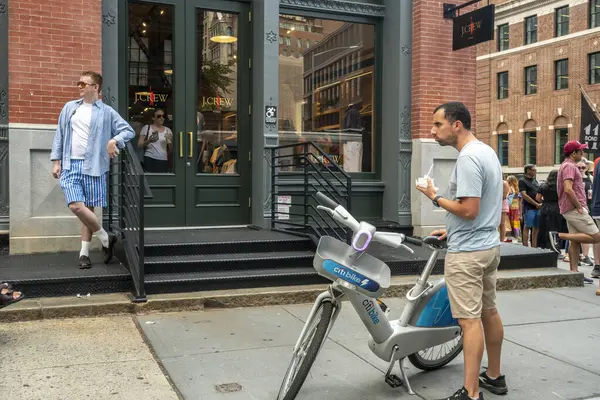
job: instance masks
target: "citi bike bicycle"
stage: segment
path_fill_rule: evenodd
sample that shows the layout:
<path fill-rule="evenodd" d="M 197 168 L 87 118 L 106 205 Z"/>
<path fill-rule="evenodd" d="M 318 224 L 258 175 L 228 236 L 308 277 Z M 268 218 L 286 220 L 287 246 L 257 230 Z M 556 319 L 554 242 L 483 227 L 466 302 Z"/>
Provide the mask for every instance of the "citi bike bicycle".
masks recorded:
<path fill-rule="evenodd" d="M 354 232 L 351 246 L 330 236 L 324 236 L 320 239 L 313 262 L 314 267 L 320 275 L 334 282 L 317 297 L 293 350 L 293 356 L 282 383 L 277 400 L 291 400 L 295 399 L 342 308 L 341 300 L 345 295 L 370 333 L 368 346 L 373 353 L 390 364 L 384 377 L 387 384 L 394 387 L 405 385 L 409 394 L 414 395 L 404 368 L 406 357 L 417 368 L 427 371 L 438 369 L 446 365 L 462 352 L 462 331 L 451 314 L 446 285 L 443 279 L 433 285 L 428 280 L 438 256 L 439 250 L 446 247 L 446 243 L 433 236 L 426 237 L 423 241 L 394 232 L 377 232 L 374 226 L 365 222 L 358 222 L 346 209 L 318 191 L 315 195 L 321 204 L 317 208 L 328 213 L 337 221 L 349 227 Z M 408 301 L 399 319 L 389 321 L 378 299 L 391 284 L 390 268 L 382 261 L 364 252 L 372 240 L 414 253 L 404 242 L 420 246 L 424 243 L 428 245 L 432 252 L 414 287 L 405 295 Z M 399 362 L 401 378 L 391 373 L 397 360 Z"/>

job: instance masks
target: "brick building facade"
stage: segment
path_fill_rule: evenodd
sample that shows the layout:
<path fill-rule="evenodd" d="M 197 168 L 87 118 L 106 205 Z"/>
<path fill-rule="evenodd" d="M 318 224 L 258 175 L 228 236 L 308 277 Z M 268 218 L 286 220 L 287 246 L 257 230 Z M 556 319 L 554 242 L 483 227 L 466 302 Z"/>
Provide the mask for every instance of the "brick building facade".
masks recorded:
<path fill-rule="evenodd" d="M 521 173 L 523 164 L 536 163 L 543 176 L 561 162 L 562 145 L 568 140 L 579 140 L 580 135 L 581 85 L 594 102 L 600 102 L 600 80 L 590 81 L 597 60 L 589 56 L 600 51 L 600 20 L 591 14 L 598 4 L 595 0 L 496 1 L 496 34 L 494 40 L 477 46 L 477 135 L 496 149 L 506 172 Z"/>
<path fill-rule="evenodd" d="M 10 1 L 9 36 L 9 52 L 8 56 L 9 68 L 9 114 L 11 123 L 54 124 L 65 102 L 78 97 L 78 90 L 75 85 L 79 72 L 86 70 L 101 70 L 102 41 L 100 41 L 102 20 L 101 15 L 101 0 L 54 0 L 50 3 L 37 0 Z"/>

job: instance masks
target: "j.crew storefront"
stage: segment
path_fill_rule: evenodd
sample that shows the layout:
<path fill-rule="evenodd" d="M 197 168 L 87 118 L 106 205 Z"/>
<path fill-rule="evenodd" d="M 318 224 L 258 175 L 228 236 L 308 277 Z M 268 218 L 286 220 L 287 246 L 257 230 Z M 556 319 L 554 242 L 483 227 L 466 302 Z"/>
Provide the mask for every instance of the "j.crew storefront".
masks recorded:
<path fill-rule="evenodd" d="M 252 225 L 265 226 L 270 214 L 270 147 L 306 141 L 314 141 L 352 177 L 352 196 L 353 212 L 364 218 L 392 220 L 410 226 L 410 199 L 401 195 L 411 190 L 399 189 L 398 182 L 409 182 L 409 163 L 397 157 L 392 163 L 382 157 L 382 146 L 398 145 L 400 128 L 383 133 L 384 106 L 387 102 L 395 120 L 410 102 L 410 87 L 385 90 L 384 75 L 397 75 L 386 82 L 400 82 L 402 73 L 410 75 L 410 57 L 394 57 L 392 49 L 383 49 L 383 34 L 387 24 L 400 24 L 401 13 L 410 13 L 410 2 L 392 6 L 374 1 L 369 2 L 278 0 L 243 1 L 205 0 L 104 1 L 102 14 L 114 17 L 114 24 L 103 25 L 103 72 L 115 107 L 129 120 L 136 132 L 136 143 L 153 196 L 146 201 L 145 226 L 164 227 Z M 394 217 L 384 216 L 384 197 L 391 189 L 395 198 Z M 398 179 L 390 186 L 384 179 L 388 170 L 397 170 Z M 267 122 L 266 107 L 276 114 L 277 124 Z M 155 142 L 149 139 L 154 131 L 168 132 Z M 162 159 L 163 169 L 156 171 L 153 159 Z"/>
<path fill-rule="evenodd" d="M 144 226 L 151 228 L 250 226 L 268 227 L 271 214 L 271 148 L 291 143 L 314 142 L 352 177 L 352 211 L 357 217 L 390 221 L 411 227 L 410 175 L 411 155 L 410 111 L 411 107 L 411 53 L 412 1 L 387 0 L 144 0 L 103 0 L 92 13 L 101 12 L 101 68 L 104 79 L 101 97 L 131 123 L 136 133 L 135 143 L 153 196 L 145 200 Z M 30 203 L 15 203 L 10 216 L 11 253 L 69 250 L 78 232 L 54 182 L 45 175 L 47 153 L 54 126 L 19 122 L 10 124 L 11 181 L 34 177 L 21 187 L 11 187 L 11 198 L 39 192 Z M 41 124 L 52 124 L 56 104 Z M 47 233 L 57 229 L 63 232 L 61 237 Z"/>

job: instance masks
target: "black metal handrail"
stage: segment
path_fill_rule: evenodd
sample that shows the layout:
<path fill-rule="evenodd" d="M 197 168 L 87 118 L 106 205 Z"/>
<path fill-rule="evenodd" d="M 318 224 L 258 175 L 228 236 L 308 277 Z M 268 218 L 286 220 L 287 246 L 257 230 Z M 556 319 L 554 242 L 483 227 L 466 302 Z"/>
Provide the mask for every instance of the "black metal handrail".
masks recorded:
<path fill-rule="evenodd" d="M 122 239 L 125 252 L 126 264 L 132 276 L 134 287 L 134 301 L 141 302 L 146 300 L 144 280 L 144 198 L 153 197 L 139 159 L 132 144 L 128 142 L 118 158 L 113 159 L 110 172 L 108 178 L 109 200 L 104 221 L 105 227 L 119 235 Z"/>
<path fill-rule="evenodd" d="M 271 148 L 271 229 L 296 234 L 310 236 L 316 243 L 322 235 L 332 236 L 344 241 L 350 242 L 352 233 L 348 228 L 338 223 L 328 214 L 317 209 L 318 202 L 315 196 L 316 192 L 321 191 L 351 212 L 351 177 L 318 146 L 313 142 L 304 142 Z M 280 201 L 282 196 L 291 196 L 291 202 Z M 301 204 L 296 200 L 302 199 Z"/>

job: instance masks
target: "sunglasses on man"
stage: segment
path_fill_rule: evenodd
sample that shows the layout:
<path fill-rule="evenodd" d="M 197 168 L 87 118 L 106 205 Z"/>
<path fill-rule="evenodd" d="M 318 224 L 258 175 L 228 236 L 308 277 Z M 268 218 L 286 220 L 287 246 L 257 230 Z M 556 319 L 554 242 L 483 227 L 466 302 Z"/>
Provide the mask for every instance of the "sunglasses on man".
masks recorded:
<path fill-rule="evenodd" d="M 98 84 L 93 83 L 89 83 L 81 81 L 77 82 L 77 87 L 83 89 L 87 87 L 88 86 L 94 86 Z"/>

